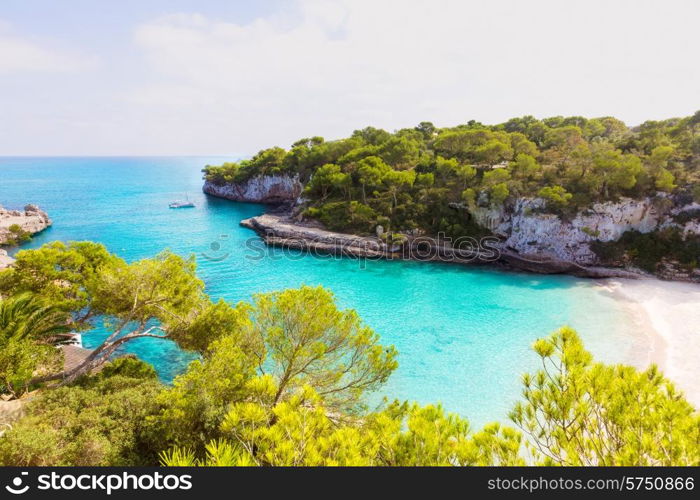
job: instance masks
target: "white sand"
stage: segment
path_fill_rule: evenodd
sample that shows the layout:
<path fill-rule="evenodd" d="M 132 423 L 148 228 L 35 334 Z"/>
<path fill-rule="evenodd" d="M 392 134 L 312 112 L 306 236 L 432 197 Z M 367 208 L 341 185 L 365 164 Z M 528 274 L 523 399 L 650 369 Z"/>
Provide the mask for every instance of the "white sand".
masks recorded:
<path fill-rule="evenodd" d="M 635 319 L 636 326 L 649 340 L 646 351 L 647 359 L 637 361 L 634 365 L 640 367 L 647 366 L 651 363 L 656 363 L 667 377 L 680 389 L 684 391 L 688 400 L 700 409 L 700 285 L 688 283 L 653 280 L 605 279 L 603 286 L 626 304 Z"/>

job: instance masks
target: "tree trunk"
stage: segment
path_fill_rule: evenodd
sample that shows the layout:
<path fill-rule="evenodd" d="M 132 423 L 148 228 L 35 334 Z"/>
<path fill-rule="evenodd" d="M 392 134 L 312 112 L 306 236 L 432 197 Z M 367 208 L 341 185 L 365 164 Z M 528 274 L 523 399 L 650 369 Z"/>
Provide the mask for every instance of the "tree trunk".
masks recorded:
<path fill-rule="evenodd" d="M 159 338 L 163 339 L 169 337 L 166 335 L 158 335 L 150 333 L 152 328 L 144 332 L 135 331 L 111 342 L 106 341 L 96 349 L 79 365 L 71 370 L 67 370 L 51 375 L 35 378 L 30 381 L 30 385 L 44 382 L 48 382 L 60 379 L 59 387 L 68 384 L 72 382 L 81 376 L 86 374 L 105 363 L 117 349 L 121 345 L 133 339 L 147 337 Z"/>

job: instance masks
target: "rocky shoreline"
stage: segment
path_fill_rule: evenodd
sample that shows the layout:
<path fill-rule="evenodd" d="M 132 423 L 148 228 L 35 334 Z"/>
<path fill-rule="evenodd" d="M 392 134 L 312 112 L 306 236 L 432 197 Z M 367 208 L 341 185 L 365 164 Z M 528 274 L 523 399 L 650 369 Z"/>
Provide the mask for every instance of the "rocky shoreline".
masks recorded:
<path fill-rule="evenodd" d="M 288 214 L 267 214 L 242 220 L 239 225 L 253 230 L 260 235 L 267 245 L 306 251 L 311 253 L 328 254 L 372 260 L 382 259 L 391 260 L 412 260 L 477 265 L 487 265 L 542 274 L 569 274 L 582 277 L 595 278 L 607 278 L 611 277 L 637 279 L 651 276 L 640 271 L 592 266 L 584 266 L 571 262 L 547 257 L 523 256 L 504 247 L 503 242 L 493 237 L 486 241 L 464 240 L 470 244 L 454 246 L 450 240 L 441 240 L 424 236 L 410 237 L 400 244 L 389 244 L 378 237 L 362 236 L 329 231 L 316 225 L 302 222 Z"/>
<path fill-rule="evenodd" d="M 23 211 L 17 210 L 9 210 L 0 206 L 0 246 L 15 243 L 18 237 L 25 235 L 32 235 L 40 232 L 51 226 L 52 222 L 47 213 L 35 205 L 30 204 L 25 206 Z M 14 259 L 8 255 L 6 250 L 0 249 L 0 270 L 9 266 L 14 262 Z"/>
<path fill-rule="evenodd" d="M 537 198 L 521 198 L 508 205 L 495 209 L 488 206 L 467 207 L 450 205 L 453 209 L 466 211 L 465 215 L 492 233 L 493 237 L 487 238 L 487 248 L 481 248 L 481 243 L 453 246 L 451 242 L 421 235 L 402 234 L 402 245 L 389 244 L 382 238 L 370 236 L 366 237 L 329 231 L 301 217 L 292 217 L 303 203 L 303 186 L 297 177 L 285 175 L 256 176 L 244 182 L 219 185 L 206 181 L 203 188 L 204 193 L 234 201 L 264 203 L 283 206 L 285 210 L 279 214 L 267 214 L 242 221 L 242 225 L 257 231 L 268 245 L 358 257 L 451 262 L 466 264 L 486 264 L 543 274 L 565 274 L 593 278 L 644 278 L 652 275 L 636 268 L 603 266 L 591 246 L 595 241 L 608 242 L 617 240 L 627 231 L 647 232 L 673 227 L 685 234 L 700 235 L 700 204 L 676 199 L 661 193 L 656 197 L 637 200 L 624 198 L 614 202 L 597 203 L 572 218 L 564 218 L 544 210 L 544 200 Z M 668 280 L 700 283 L 700 269 L 688 274 L 673 262 L 664 262 L 657 277 Z"/>

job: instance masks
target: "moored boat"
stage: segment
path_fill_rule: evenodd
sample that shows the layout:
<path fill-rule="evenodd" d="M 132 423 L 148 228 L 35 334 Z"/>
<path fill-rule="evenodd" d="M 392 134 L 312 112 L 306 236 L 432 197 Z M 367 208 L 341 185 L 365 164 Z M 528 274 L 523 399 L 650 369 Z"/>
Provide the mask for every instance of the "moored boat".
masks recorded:
<path fill-rule="evenodd" d="M 195 204 L 189 200 L 188 196 L 186 194 L 186 198 L 184 202 L 180 200 L 172 202 L 169 204 L 169 208 L 191 208 L 195 207 Z"/>
<path fill-rule="evenodd" d="M 169 204 L 169 208 L 190 208 L 195 207 L 195 203 L 188 201 L 176 201 Z"/>

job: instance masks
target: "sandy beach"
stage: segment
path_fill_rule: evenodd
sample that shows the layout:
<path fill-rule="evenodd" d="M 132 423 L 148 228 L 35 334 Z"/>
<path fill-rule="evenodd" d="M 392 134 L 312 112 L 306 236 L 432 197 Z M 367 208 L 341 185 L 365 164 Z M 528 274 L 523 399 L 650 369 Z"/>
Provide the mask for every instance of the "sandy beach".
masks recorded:
<path fill-rule="evenodd" d="M 645 280 L 609 279 L 600 284 L 629 308 L 630 317 L 634 319 L 640 334 L 649 339 L 645 355 L 631 363 L 641 369 L 655 362 L 667 377 L 675 383 L 686 395 L 687 399 L 700 409 L 700 285 L 691 283 L 671 282 L 652 279 Z"/>

